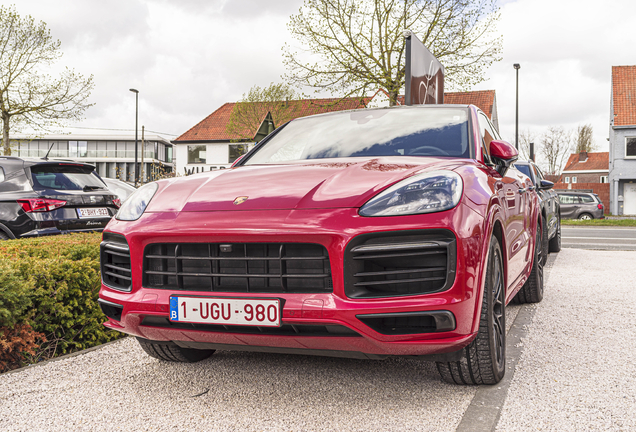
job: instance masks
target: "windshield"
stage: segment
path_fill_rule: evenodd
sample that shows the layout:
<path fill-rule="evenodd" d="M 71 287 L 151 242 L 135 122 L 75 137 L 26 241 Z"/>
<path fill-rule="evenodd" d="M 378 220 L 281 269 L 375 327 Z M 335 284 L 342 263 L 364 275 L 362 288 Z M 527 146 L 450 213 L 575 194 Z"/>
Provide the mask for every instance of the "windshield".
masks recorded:
<path fill-rule="evenodd" d="M 105 184 L 95 175 L 93 171 L 88 171 L 86 167 L 82 166 L 64 165 L 41 165 L 31 167 L 31 172 L 35 190 L 44 190 L 48 189 L 61 190 L 89 190 L 106 189 Z"/>
<path fill-rule="evenodd" d="M 532 179 L 532 177 L 530 173 L 530 169 L 529 165 L 519 164 L 515 164 L 515 166 L 517 169 L 518 170 L 527 176 L 531 179 Z"/>
<path fill-rule="evenodd" d="M 330 158 L 392 156 L 444 156 L 470 158 L 468 138 L 468 108 L 433 108 L 429 107 L 377 109 L 352 111 L 298 119 L 291 122 L 263 145 L 246 161 L 245 165 L 277 163 L 298 160 Z"/>

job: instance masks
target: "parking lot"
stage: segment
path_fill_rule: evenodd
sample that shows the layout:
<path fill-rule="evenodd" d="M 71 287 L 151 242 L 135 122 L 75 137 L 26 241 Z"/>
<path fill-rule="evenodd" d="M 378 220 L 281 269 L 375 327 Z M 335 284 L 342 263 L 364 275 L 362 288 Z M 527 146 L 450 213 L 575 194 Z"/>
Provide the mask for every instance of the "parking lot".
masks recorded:
<path fill-rule="evenodd" d="M 434 364 L 408 358 L 372 361 L 220 351 L 208 360 L 192 365 L 163 363 L 146 356 L 131 337 L 90 352 L 0 376 L 0 430 L 7 431 L 195 430 L 296 431 L 304 430 L 389 431 L 393 430 L 444 431 L 467 430 L 527 431 L 635 430 L 636 420 L 632 414 L 636 401 L 635 328 L 633 324 L 633 305 L 636 301 L 636 282 L 629 272 L 636 260 L 636 252 L 566 249 L 549 259 L 544 301 L 538 305 L 507 308 L 509 335 L 509 369 L 506 380 L 494 387 L 464 387 L 442 384 Z"/>

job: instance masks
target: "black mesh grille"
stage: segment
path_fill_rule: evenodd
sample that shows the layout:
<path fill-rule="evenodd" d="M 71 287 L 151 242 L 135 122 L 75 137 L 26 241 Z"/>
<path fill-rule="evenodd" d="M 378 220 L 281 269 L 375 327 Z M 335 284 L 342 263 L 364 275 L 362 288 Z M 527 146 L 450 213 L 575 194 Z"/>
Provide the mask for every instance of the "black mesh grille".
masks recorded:
<path fill-rule="evenodd" d="M 130 252 L 125 237 L 116 234 L 108 233 L 104 233 L 103 240 L 100 245 L 100 264 L 102 280 L 105 285 L 111 288 L 123 291 L 131 291 L 132 283 Z"/>
<path fill-rule="evenodd" d="M 455 267 L 455 254 L 456 242 L 453 234 L 445 230 L 432 230 L 423 234 L 423 231 L 416 231 L 370 234 L 357 237 L 348 245 L 345 258 L 345 291 L 348 296 L 354 298 L 389 297 L 431 293 L 441 291 L 450 287 L 454 281 Z"/>
<path fill-rule="evenodd" d="M 151 244 L 146 247 L 144 257 L 144 287 L 200 291 L 267 293 L 297 293 L 332 292 L 333 288 L 328 254 L 324 246 L 316 244 L 282 243 L 171 243 L 167 244 Z"/>

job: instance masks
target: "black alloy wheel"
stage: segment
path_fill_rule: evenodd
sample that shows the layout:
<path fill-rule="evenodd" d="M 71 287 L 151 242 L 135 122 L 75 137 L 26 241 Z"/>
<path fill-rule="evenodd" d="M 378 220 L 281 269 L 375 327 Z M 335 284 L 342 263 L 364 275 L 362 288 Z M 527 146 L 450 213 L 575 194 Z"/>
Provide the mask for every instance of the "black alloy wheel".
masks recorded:
<path fill-rule="evenodd" d="M 490 243 L 489 255 L 486 272 L 479 328 L 476 338 L 462 351 L 462 357 L 459 361 L 447 362 L 437 362 L 437 368 L 443 380 L 449 383 L 474 385 L 479 384 L 496 384 L 502 379 L 505 373 L 505 351 L 506 341 L 504 268 L 502 251 L 498 241 L 494 236 Z"/>
<path fill-rule="evenodd" d="M 528 279 L 512 300 L 512 303 L 516 304 L 531 303 L 537 303 L 541 301 L 543 297 L 544 283 L 543 249 L 542 243 L 543 235 L 543 228 L 540 224 L 537 228 L 535 251 L 531 273 Z"/>
<path fill-rule="evenodd" d="M 551 253 L 555 253 L 560 252 L 561 248 L 561 223 L 560 214 L 558 217 L 557 225 L 557 229 L 555 235 L 549 242 L 549 252 Z"/>
<path fill-rule="evenodd" d="M 194 363 L 205 359 L 211 356 L 216 350 L 203 350 L 184 348 L 180 347 L 172 342 L 165 342 L 153 341 L 137 337 L 137 340 L 144 351 L 149 355 L 160 360 L 166 361 L 188 363 Z"/>

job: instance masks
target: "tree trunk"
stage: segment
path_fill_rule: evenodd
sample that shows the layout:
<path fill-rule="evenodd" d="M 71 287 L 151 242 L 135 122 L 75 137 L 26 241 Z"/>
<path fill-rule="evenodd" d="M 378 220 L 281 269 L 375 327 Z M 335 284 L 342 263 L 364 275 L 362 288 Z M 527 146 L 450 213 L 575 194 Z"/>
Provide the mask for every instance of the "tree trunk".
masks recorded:
<path fill-rule="evenodd" d="M 390 106 L 396 106 L 397 104 L 399 94 L 399 90 L 389 90 L 389 100 Z"/>
<path fill-rule="evenodd" d="M 9 125 L 10 115 L 6 112 L 2 112 L 3 130 L 3 141 L 2 139 L 4 150 L 4 156 L 11 156 L 11 149 L 9 137 L 10 123 Z"/>

